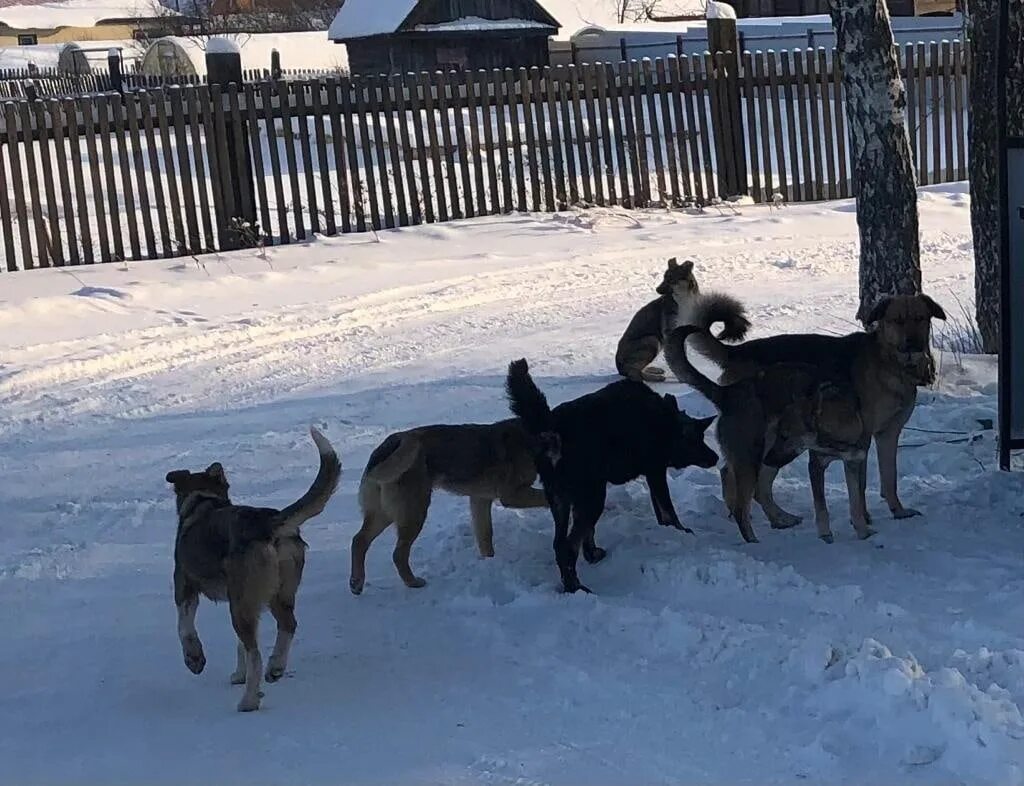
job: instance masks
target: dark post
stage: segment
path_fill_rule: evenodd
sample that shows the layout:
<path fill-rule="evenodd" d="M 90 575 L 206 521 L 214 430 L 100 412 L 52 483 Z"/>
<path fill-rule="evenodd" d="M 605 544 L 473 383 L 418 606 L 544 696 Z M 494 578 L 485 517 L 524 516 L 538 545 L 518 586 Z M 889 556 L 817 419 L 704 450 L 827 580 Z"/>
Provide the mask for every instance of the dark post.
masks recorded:
<path fill-rule="evenodd" d="M 109 77 L 112 89 L 123 94 L 123 79 L 121 54 L 119 50 L 113 48 L 108 50 L 107 60 Z"/>
<path fill-rule="evenodd" d="M 628 54 L 626 41 L 624 37 L 620 39 L 620 55 L 622 61 L 628 61 Z"/>
<path fill-rule="evenodd" d="M 240 112 L 238 118 L 233 117 L 227 102 L 227 88 L 232 82 L 240 87 L 243 83 L 240 51 L 232 42 L 221 38 L 213 38 L 207 43 L 206 60 L 208 84 L 222 86 L 222 103 L 213 107 L 213 113 L 223 115 L 227 161 L 228 182 L 221 183 L 222 192 L 229 192 L 233 195 L 234 215 L 217 215 L 219 235 L 224 249 L 242 248 L 248 245 L 246 238 L 259 236 L 263 229 L 256 226 L 256 206 L 253 196 L 255 192 L 250 152 L 245 142 L 248 137 L 248 129 L 242 128 L 236 134 L 235 121 L 245 124 L 245 115 Z M 236 143 L 236 135 L 244 141 L 240 150 Z M 243 222 L 250 226 L 247 232 L 239 225 Z"/>
<path fill-rule="evenodd" d="M 571 42 L 571 62 L 573 65 L 577 65 L 578 55 L 578 48 L 576 42 Z"/>
<path fill-rule="evenodd" d="M 708 18 L 707 25 L 709 48 L 713 55 L 715 71 L 708 86 L 713 106 L 717 100 L 718 111 L 712 111 L 712 118 L 718 120 L 718 126 L 714 129 L 716 142 L 734 164 L 718 175 L 723 181 L 726 197 L 748 193 L 745 144 L 742 122 L 741 94 L 739 84 L 739 45 L 736 18 Z"/>
<path fill-rule="evenodd" d="M 29 79 L 24 82 L 24 91 L 26 99 L 30 101 L 34 101 L 38 100 L 38 92 L 34 80 Z"/>
<path fill-rule="evenodd" d="M 683 58 L 683 39 L 682 35 L 676 35 L 676 54 L 677 58 Z"/>
<path fill-rule="evenodd" d="M 278 80 L 281 78 L 281 60 L 279 51 L 276 48 L 271 50 L 271 79 Z"/>

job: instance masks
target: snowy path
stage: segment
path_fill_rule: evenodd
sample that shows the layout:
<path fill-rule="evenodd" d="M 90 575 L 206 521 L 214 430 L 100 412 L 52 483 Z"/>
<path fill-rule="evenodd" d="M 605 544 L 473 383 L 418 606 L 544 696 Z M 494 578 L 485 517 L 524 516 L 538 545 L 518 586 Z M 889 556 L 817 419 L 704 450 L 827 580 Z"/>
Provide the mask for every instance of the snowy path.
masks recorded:
<path fill-rule="evenodd" d="M 6 513 L 0 555 L 0 624 L 8 632 L 0 661 L 10 680 L 0 700 L 0 783 L 330 783 L 1022 783 L 1024 687 L 1024 496 L 1019 478 L 993 472 L 993 439 L 976 421 L 995 416 L 994 369 L 944 356 L 941 383 L 922 397 L 901 456 L 902 496 L 926 517 L 899 523 L 888 520 L 872 467 L 869 502 L 882 534 L 861 544 L 845 524 L 845 492 L 837 472 L 829 477 L 837 544 L 820 544 L 811 525 L 776 533 L 758 516 L 761 545 L 745 547 L 723 509 L 715 472 L 686 471 L 672 481 L 672 495 L 695 538 L 655 527 L 642 483 L 614 489 L 598 532 L 611 558 L 585 570 L 594 597 L 558 595 L 546 511 L 495 512 L 496 559 L 477 559 L 464 501 L 438 494 L 412 560 L 429 587 L 408 591 L 393 572 L 388 534 L 370 551 L 367 592 L 355 599 L 347 591 L 349 539 L 359 525 L 355 492 L 365 457 L 386 432 L 424 422 L 492 420 L 506 415 L 501 388 L 507 360 L 526 355 L 553 401 L 574 397 L 609 381 L 614 344 L 631 311 L 646 300 L 666 256 L 694 257 L 702 286 L 732 291 L 748 302 L 757 333 L 804 329 L 845 331 L 855 309 L 856 234 L 852 204 L 838 203 L 785 209 L 741 208 L 740 215 L 594 212 L 472 221 L 273 250 L 268 260 L 246 257 L 150 263 L 5 276 L 0 294 L 0 500 Z M 345 462 L 341 488 L 324 514 L 303 530 L 311 546 L 290 677 L 268 688 L 262 713 L 243 717 L 233 712 L 237 690 L 226 684 L 234 647 L 225 609 L 204 604 L 198 618 L 210 665 L 195 679 L 181 665 L 170 593 L 171 498 L 162 478 L 169 469 L 223 461 L 238 501 L 280 505 L 298 496 L 314 472 L 315 453 L 304 430 L 310 421 L 323 425 Z M 921 193 L 925 287 L 954 314 L 972 290 L 966 196 L 958 186 Z M 808 516 L 811 505 L 800 461 L 779 480 L 781 504 Z M 708 413 L 711 407 L 685 386 L 666 384 L 688 410 Z"/>

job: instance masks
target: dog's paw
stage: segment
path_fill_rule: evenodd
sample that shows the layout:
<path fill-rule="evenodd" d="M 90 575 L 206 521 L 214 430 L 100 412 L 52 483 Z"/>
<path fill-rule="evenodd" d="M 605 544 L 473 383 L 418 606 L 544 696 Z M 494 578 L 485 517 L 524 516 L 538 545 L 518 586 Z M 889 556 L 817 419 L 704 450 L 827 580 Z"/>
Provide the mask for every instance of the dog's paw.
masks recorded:
<path fill-rule="evenodd" d="M 877 531 L 871 527 L 865 527 L 857 531 L 857 535 L 860 540 L 865 540 L 871 537 L 877 533 Z"/>
<path fill-rule="evenodd" d="M 201 643 L 197 638 L 192 638 L 185 642 L 183 650 L 184 661 L 186 666 L 192 673 L 197 675 L 202 673 L 206 664 L 206 660 Z"/>
<path fill-rule="evenodd" d="M 578 592 L 582 592 L 588 594 L 592 594 L 592 591 L 586 586 L 578 582 L 572 586 L 564 586 L 562 591 L 566 594 L 574 594 Z"/>
<path fill-rule="evenodd" d="M 897 520 L 912 518 L 923 515 L 920 511 L 910 508 L 900 508 L 900 509 L 893 511 L 893 518 Z"/>
<path fill-rule="evenodd" d="M 834 535 L 830 532 L 828 533 L 819 535 L 819 539 L 828 544 L 834 544 Z"/>
<path fill-rule="evenodd" d="M 353 595 L 358 596 L 363 592 L 364 586 L 364 580 L 352 578 L 349 583 L 350 589 Z"/>
<path fill-rule="evenodd" d="M 415 576 L 410 579 L 405 581 L 406 586 L 410 588 L 417 589 L 425 587 L 427 584 L 427 580 Z"/>
<path fill-rule="evenodd" d="M 607 550 L 601 547 L 596 546 L 592 549 L 584 552 L 584 559 L 590 564 L 595 564 L 603 560 L 607 555 Z"/>
<path fill-rule="evenodd" d="M 285 670 L 284 666 L 274 664 L 270 664 L 264 674 L 266 682 L 271 683 L 277 682 L 279 680 L 284 676 Z"/>
<path fill-rule="evenodd" d="M 802 521 L 802 517 L 780 510 L 770 522 L 773 529 L 786 529 L 798 526 Z"/>
<path fill-rule="evenodd" d="M 694 531 L 690 528 L 686 526 L 679 522 L 673 524 L 674 528 L 682 532 L 689 534 L 694 534 Z"/>
<path fill-rule="evenodd" d="M 244 696 L 239 702 L 236 709 L 240 712 L 250 712 L 258 710 L 260 707 L 260 699 L 262 692 L 255 697 Z"/>

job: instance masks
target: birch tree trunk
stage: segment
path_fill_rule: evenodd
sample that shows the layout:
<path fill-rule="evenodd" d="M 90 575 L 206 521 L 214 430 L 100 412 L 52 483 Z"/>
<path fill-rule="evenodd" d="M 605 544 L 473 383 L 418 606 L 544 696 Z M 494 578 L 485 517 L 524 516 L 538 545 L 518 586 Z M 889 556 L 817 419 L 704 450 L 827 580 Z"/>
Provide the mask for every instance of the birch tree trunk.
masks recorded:
<path fill-rule="evenodd" d="M 996 110 L 998 89 L 1007 90 L 1007 135 L 1024 135 L 1024 1 L 1010 0 L 1007 58 L 1009 67 L 1006 86 L 997 85 L 998 8 L 1000 0 L 970 0 L 968 10 L 970 50 L 969 91 L 969 167 L 972 229 L 975 258 L 975 306 L 976 320 L 986 353 L 997 353 L 999 349 L 1000 323 L 1000 290 L 998 174 L 999 159 Z"/>
<path fill-rule="evenodd" d="M 831 0 L 832 15 L 843 72 L 854 181 L 857 187 L 857 218 L 860 240 L 859 288 L 860 302 L 857 318 L 861 320 L 882 297 L 893 294 L 913 294 L 920 291 L 921 281 L 916 183 L 904 113 L 906 102 L 904 85 L 900 75 L 889 15 L 885 0 Z"/>

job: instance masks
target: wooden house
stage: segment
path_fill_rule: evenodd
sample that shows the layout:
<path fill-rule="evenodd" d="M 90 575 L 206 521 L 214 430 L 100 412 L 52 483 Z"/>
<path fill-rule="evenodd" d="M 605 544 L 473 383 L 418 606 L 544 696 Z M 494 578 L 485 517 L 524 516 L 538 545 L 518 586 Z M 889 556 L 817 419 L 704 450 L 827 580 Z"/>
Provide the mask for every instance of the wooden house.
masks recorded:
<path fill-rule="evenodd" d="M 535 0 L 344 0 L 330 28 L 328 37 L 336 43 L 345 44 L 351 73 L 368 75 L 443 70 L 513 68 L 549 65 L 549 38 L 558 33 L 559 23 Z"/>

